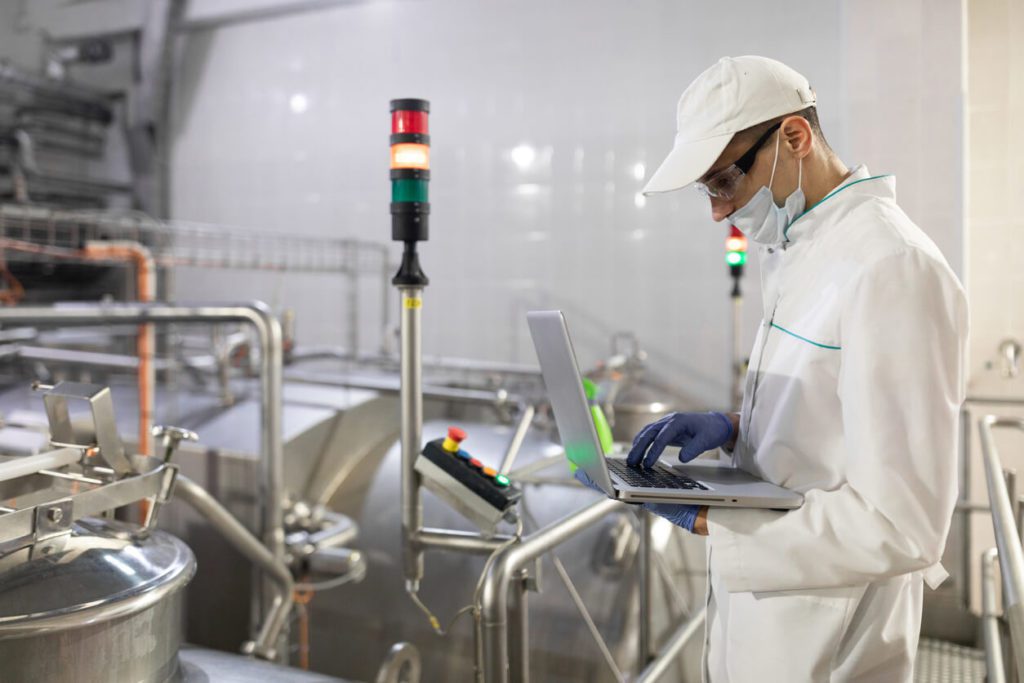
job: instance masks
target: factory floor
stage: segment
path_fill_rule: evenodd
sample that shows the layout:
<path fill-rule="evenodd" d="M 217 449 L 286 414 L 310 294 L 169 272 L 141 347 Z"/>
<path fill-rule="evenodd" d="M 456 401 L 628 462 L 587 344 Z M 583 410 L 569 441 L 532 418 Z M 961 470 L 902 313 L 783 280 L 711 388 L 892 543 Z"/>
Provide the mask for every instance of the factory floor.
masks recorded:
<path fill-rule="evenodd" d="M 966 610 L 953 582 L 949 581 L 935 591 L 926 591 L 923 608 L 921 640 L 919 644 L 914 676 L 915 683 L 983 683 L 986 679 L 986 667 L 984 651 L 974 645 L 979 643 L 978 618 Z"/>

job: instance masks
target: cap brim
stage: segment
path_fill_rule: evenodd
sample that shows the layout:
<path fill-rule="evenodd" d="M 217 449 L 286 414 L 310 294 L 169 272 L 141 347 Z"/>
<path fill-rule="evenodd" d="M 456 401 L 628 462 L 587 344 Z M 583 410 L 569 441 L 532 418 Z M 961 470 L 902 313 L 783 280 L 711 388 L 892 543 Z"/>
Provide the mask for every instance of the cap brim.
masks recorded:
<path fill-rule="evenodd" d="M 673 191 L 684 187 L 698 180 L 709 170 L 733 137 L 733 132 L 691 142 L 677 143 L 641 191 L 645 195 Z"/>

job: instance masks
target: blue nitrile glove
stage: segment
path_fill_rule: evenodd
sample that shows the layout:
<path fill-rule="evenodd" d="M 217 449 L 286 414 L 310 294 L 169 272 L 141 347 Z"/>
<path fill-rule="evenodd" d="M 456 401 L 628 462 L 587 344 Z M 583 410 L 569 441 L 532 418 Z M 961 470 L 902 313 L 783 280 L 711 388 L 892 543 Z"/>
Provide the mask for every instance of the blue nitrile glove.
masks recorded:
<path fill-rule="evenodd" d="M 701 506 L 690 504 L 652 503 L 644 503 L 642 507 L 652 513 L 657 515 L 686 530 L 692 533 Z"/>
<path fill-rule="evenodd" d="M 733 437 L 733 425 L 729 417 L 722 413 L 710 412 L 706 413 L 672 413 L 644 427 L 635 438 L 627 458 L 627 465 L 634 467 L 639 466 L 642 460 L 644 468 L 652 468 L 668 445 L 680 447 L 679 458 L 681 462 L 689 462 L 704 452 L 724 445 Z"/>
<path fill-rule="evenodd" d="M 693 528 L 701 506 L 686 504 L 654 503 L 643 503 L 641 507 L 659 516 L 688 531 L 693 532 Z M 578 468 L 574 475 L 577 480 L 585 486 L 603 495 L 604 493 L 582 468 Z"/>

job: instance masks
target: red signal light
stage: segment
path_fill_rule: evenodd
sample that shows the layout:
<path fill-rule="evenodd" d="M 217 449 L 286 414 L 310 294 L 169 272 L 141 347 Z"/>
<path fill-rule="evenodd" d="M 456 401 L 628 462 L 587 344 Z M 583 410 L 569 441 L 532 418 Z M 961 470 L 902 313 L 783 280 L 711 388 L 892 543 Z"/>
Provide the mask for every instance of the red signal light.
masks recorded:
<path fill-rule="evenodd" d="M 397 110 L 392 112 L 392 134 L 398 134 L 413 133 L 425 135 L 429 134 L 428 123 L 429 113 L 426 111 L 402 110 Z"/>

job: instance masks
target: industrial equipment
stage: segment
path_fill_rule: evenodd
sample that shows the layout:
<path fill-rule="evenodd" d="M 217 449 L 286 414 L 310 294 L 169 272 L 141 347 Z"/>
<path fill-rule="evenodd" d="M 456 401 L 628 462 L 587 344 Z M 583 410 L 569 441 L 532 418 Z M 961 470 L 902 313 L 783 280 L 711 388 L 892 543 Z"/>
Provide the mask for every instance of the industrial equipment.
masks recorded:
<path fill-rule="evenodd" d="M 162 439 L 162 458 L 128 454 L 117 430 L 109 388 L 63 381 L 55 386 L 35 385 L 45 404 L 52 450 L 32 455 L 6 457 L 0 464 L 0 596 L 0 652 L 4 657 L 4 680 L 93 681 L 239 680 L 230 674 L 210 677 L 210 667 L 224 666 L 224 656 L 191 657 L 187 666 L 180 667 L 184 590 L 196 571 L 194 554 L 182 541 L 156 528 L 161 508 L 174 496 L 188 503 L 240 553 L 262 569 L 276 586 L 274 598 L 254 639 L 241 645 L 242 651 L 270 661 L 278 658 L 277 643 L 291 611 L 295 586 L 291 572 L 205 490 L 181 474 L 171 460 L 179 443 L 197 437 L 191 431 L 157 426 L 154 433 Z M 304 519 L 311 529 L 288 534 L 294 562 L 305 561 L 307 572 L 359 580 L 365 568 L 358 552 L 341 553 L 338 545 L 355 537 L 355 525 L 341 515 L 322 515 L 320 519 Z M 329 680 L 279 668 L 262 669 L 258 665 L 247 668 L 278 680 Z M 111 518 L 115 511 L 119 517 L 139 519 L 138 523 Z"/>
<path fill-rule="evenodd" d="M 460 447 L 467 434 L 458 428 L 449 428 L 446 438 L 428 441 L 414 467 L 421 476 L 424 486 L 478 526 L 486 536 L 494 536 L 499 522 L 504 521 L 514 524 L 518 519 L 514 506 L 521 496 L 521 489 L 512 483 L 507 476 L 488 466 Z"/>

